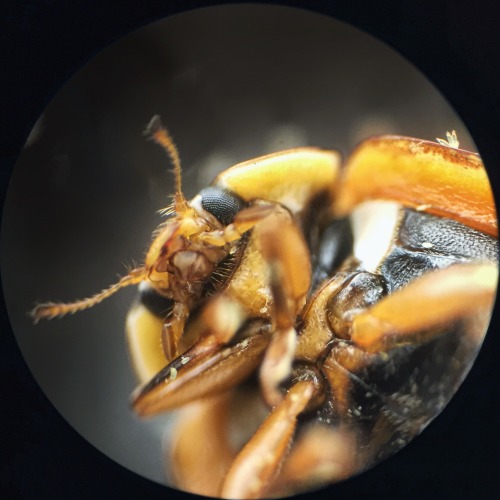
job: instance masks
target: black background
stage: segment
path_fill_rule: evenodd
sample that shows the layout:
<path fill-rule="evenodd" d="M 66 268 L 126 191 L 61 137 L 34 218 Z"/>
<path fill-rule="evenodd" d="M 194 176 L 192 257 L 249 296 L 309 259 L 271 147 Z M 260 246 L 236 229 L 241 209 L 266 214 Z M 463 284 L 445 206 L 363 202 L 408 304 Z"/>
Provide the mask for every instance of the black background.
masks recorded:
<path fill-rule="evenodd" d="M 499 131 L 499 79 L 498 55 L 500 51 L 499 16 L 492 1 L 412 1 L 408 2 L 351 0 L 334 2 L 286 2 L 319 11 L 349 22 L 387 42 L 417 66 L 445 95 L 466 124 L 487 166 L 495 193 L 500 189 L 498 144 Z M 157 1 L 70 1 L 50 0 L 29 2 L 10 0 L 4 3 L 0 20 L 1 54 L 1 134 L 0 197 L 4 199 L 10 171 L 35 121 L 63 83 L 82 65 L 108 45 L 134 29 L 181 10 L 223 2 Z M 498 490 L 500 399 L 498 366 L 500 343 L 497 337 L 499 315 L 496 310 L 489 334 L 470 374 L 443 414 L 416 440 L 395 456 L 361 477 L 318 493 L 316 497 L 352 498 L 361 496 L 395 498 L 497 498 Z M 105 457 L 73 431 L 46 399 L 23 362 L 2 305 L 1 320 L 0 378 L 2 403 L 0 494 L 14 498 L 99 498 L 116 494 L 124 498 L 143 496 L 155 498 L 178 493 L 136 476 Z"/>

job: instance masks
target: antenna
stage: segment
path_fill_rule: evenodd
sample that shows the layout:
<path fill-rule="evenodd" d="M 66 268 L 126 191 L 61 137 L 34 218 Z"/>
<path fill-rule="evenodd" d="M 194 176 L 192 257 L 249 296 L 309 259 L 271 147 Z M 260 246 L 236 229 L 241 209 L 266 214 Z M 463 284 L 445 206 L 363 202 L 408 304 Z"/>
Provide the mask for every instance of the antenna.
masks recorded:
<path fill-rule="evenodd" d="M 79 311 L 92 307 L 115 293 L 120 289 L 127 286 L 139 283 L 145 279 L 147 275 L 147 270 L 143 267 L 139 267 L 131 270 L 127 275 L 123 277 L 116 283 L 98 293 L 92 297 L 80 300 L 70 303 L 55 303 L 51 302 L 37 305 L 29 314 L 33 319 L 35 324 L 41 319 L 45 318 L 50 319 L 63 316 L 67 314 L 73 314 Z"/>
<path fill-rule="evenodd" d="M 176 185 L 176 192 L 174 196 L 174 207 L 176 212 L 186 212 L 188 209 L 188 204 L 182 192 L 181 173 L 181 166 L 178 152 L 172 138 L 162 123 L 159 115 L 155 115 L 150 121 L 145 130 L 144 135 L 153 140 L 165 150 L 173 164 L 174 168 L 175 181 Z"/>

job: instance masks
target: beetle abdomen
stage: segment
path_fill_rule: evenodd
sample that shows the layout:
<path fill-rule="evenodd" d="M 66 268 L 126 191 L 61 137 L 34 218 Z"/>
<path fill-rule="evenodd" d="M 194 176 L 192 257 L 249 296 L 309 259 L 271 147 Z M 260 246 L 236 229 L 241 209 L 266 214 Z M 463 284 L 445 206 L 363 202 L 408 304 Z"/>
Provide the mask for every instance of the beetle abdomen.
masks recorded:
<path fill-rule="evenodd" d="M 476 260 L 488 260 L 492 261 L 498 259 L 498 240 L 488 235 L 459 222 L 410 209 L 406 209 L 404 219 L 399 232 L 399 239 L 405 247 L 429 253 L 456 256 Z"/>
<path fill-rule="evenodd" d="M 498 240 L 456 221 L 409 209 L 404 209 L 404 214 L 393 245 L 380 267 L 380 272 L 387 281 L 390 291 L 395 290 L 407 284 L 430 270 L 445 268 L 457 263 L 493 261 L 498 258 Z"/>

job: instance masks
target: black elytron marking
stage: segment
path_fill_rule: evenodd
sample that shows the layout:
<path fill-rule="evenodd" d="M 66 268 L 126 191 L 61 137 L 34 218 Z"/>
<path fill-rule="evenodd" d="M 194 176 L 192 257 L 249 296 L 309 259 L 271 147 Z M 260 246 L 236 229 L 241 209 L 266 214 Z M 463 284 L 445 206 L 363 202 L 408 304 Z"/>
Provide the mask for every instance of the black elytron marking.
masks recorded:
<path fill-rule="evenodd" d="M 233 222 L 235 217 L 247 204 L 237 195 L 227 190 L 220 188 L 211 186 L 203 189 L 200 191 L 202 208 L 211 214 L 223 225 L 228 225 Z"/>
<path fill-rule="evenodd" d="M 149 286 L 145 287 L 139 287 L 139 302 L 143 305 L 153 314 L 158 317 L 163 319 L 170 315 L 174 305 L 174 301 L 159 294 L 156 290 Z"/>
<path fill-rule="evenodd" d="M 390 291 L 392 292 L 403 286 L 407 285 L 415 279 L 434 269 L 443 269 L 455 264 L 462 262 L 469 262 L 472 260 L 460 257 L 414 251 L 401 246 L 396 245 L 384 261 L 380 271 L 382 275 L 386 280 Z"/>
<path fill-rule="evenodd" d="M 404 246 L 410 249 L 428 251 L 434 254 L 452 255 L 456 257 L 463 257 L 469 259 L 494 261 L 498 259 L 498 241 L 491 237 L 456 221 L 415 211 L 410 209 L 406 209 L 403 223 L 400 230 L 399 239 Z"/>
<path fill-rule="evenodd" d="M 445 268 L 457 263 L 495 261 L 498 257 L 498 242 L 489 236 L 453 220 L 443 218 L 405 208 L 405 214 L 399 232 L 397 240 L 381 266 L 381 273 L 387 281 L 389 288 L 393 291 L 407 284 L 430 270 Z"/>
<path fill-rule="evenodd" d="M 352 253 L 353 243 L 353 236 L 349 219 L 345 218 L 331 222 L 324 230 L 319 237 L 316 243 L 311 256 L 313 267 L 312 285 L 310 289 L 315 290 L 319 284 L 333 275 Z"/>

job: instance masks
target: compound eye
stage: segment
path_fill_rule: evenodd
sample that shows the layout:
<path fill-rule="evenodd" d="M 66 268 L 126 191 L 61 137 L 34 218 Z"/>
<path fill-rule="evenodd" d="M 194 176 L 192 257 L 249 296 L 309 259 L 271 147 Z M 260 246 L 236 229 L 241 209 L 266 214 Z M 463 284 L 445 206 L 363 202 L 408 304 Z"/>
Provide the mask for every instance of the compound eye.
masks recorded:
<path fill-rule="evenodd" d="M 226 226 L 233 222 L 235 217 L 247 204 L 237 195 L 225 189 L 214 187 L 208 187 L 201 190 L 199 194 L 201 197 L 201 205 L 203 209 L 211 214 L 222 224 Z"/>

